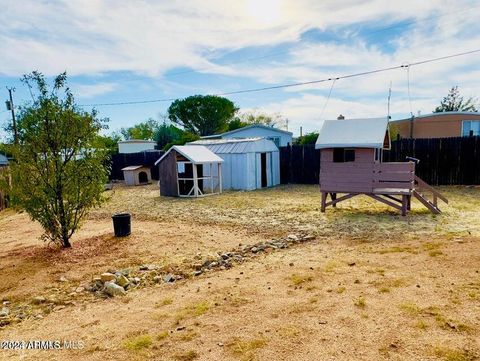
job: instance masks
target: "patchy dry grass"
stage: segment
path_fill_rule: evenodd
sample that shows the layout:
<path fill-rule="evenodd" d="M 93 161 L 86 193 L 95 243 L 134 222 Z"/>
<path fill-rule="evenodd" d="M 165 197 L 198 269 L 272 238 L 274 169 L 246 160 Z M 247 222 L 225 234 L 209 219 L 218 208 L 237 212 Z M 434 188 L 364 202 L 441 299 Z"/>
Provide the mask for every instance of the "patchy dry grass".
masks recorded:
<path fill-rule="evenodd" d="M 264 338 L 246 339 L 235 338 L 226 344 L 227 348 L 231 351 L 232 354 L 239 358 L 243 361 L 250 361 L 255 359 L 255 354 L 257 350 L 263 348 L 267 343 Z"/>
<path fill-rule="evenodd" d="M 162 300 L 158 302 L 157 302 L 155 306 L 159 308 L 164 306 L 169 305 L 173 303 L 173 299 L 168 297 Z"/>
<path fill-rule="evenodd" d="M 190 351 L 179 352 L 175 353 L 173 357 L 175 360 L 180 361 L 191 361 L 197 359 L 199 356 L 198 352 L 197 352 L 194 350 L 188 350 Z"/>
<path fill-rule="evenodd" d="M 135 336 L 128 339 L 124 342 L 124 346 L 127 350 L 132 351 L 138 351 L 149 348 L 152 346 L 153 342 L 152 337 L 149 335 L 137 335 L 139 336 Z"/>
<path fill-rule="evenodd" d="M 480 225 L 476 217 L 476 212 L 480 207 L 480 195 L 477 189 L 461 187 L 437 187 L 450 201 L 449 206 L 441 204 L 442 217 L 434 216 L 416 201 L 412 203 L 412 211 L 405 219 L 386 206 L 365 197 L 355 197 L 338 205 L 337 209 L 329 208 L 325 214 L 319 214 L 320 194 L 316 185 L 288 185 L 249 192 L 247 198 L 244 192 L 227 192 L 218 196 L 192 200 L 159 197 L 158 188 L 154 185 L 147 187 L 131 187 L 115 186 L 113 199 L 100 210 L 95 212 L 91 217 L 108 216 L 119 209 L 132 212 L 135 218 L 157 220 L 180 219 L 191 222 L 190 214 L 196 214 L 196 221 L 208 224 L 219 224 L 243 226 L 255 231 L 268 233 L 272 235 L 300 229 L 323 236 L 353 237 L 373 241 L 403 234 L 409 238 L 434 233 L 454 238 L 459 235 L 480 235 Z M 390 248 L 387 252 L 409 252 L 413 250 L 401 246 Z"/>
<path fill-rule="evenodd" d="M 210 308 L 211 307 L 209 302 L 207 301 L 202 301 L 200 302 L 188 305 L 177 312 L 176 312 L 174 316 L 175 322 L 174 324 L 179 324 L 179 322 L 183 320 L 200 316 L 206 313 Z"/>
<path fill-rule="evenodd" d="M 364 297 L 365 296 L 359 296 L 358 298 L 354 300 L 354 305 L 359 308 L 363 309 L 367 306 L 366 301 Z"/>
<path fill-rule="evenodd" d="M 434 355 L 441 358 L 446 361 L 472 361 L 477 359 L 477 356 L 474 355 L 468 351 L 464 350 L 452 349 L 450 348 L 438 346 L 434 348 Z"/>
<path fill-rule="evenodd" d="M 404 218 L 380 204 L 363 197 L 356 197 L 323 214 L 319 212 L 318 186 L 287 186 L 251 192 L 228 192 L 219 196 L 196 199 L 160 198 L 156 186 L 113 189 L 111 202 L 91 213 L 69 251 L 49 252 L 38 241 L 39 228 L 22 214 L 0 212 L 0 243 L 1 297 L 16 305 L 24 301 L 28 305 L 35 294 L 54 296 L 60 292 L 69 295 L 81 283 L 110 268 L 136 268 L 143 264 L 157 265 L 162 269 L 187 270 L 184 279 L 168 284 L 151 284 L 128 291 L 128 298 L 100 300 L 91 295 L 52 302 L 52 307 L 65 306 L 61 311 L 51 311 L 47 304 L 37 306 L 26 315 L 31 319 L 0 329 L 0 339 L 48 339 L 52 337 L 84 340 L 87 348 L 52 356 L 61 361 L 110 359 L 121 360 L 190 360 L 201 359 L 224 360 L 284 359 L 311 360 L 393 359 L 404 360 L 439 359 L 454 361 L 469 361 L 478 358 L 478 301 L 480 297 L 479 259 L 480 251 L 480 193 L 478 189 L 459 187 L 443 188 L 451 204 L 442 207 L 443 214 L 432 216 L 414 201 L 412 213 Z M 316 240 L 247 257 L 230 269 L 207 272 L 198 277 L 190 277 L 194 263 L 238 247 L 298 232 L 305 232 L 317 236 Z M 125 239 L 111 237 L 111 213 L 122 210 L 133 213 L 133 234 Z M 26 353 L 25 360 L 41 359 L 44 354 Z M 16 354 L 5 351 L 6 359 L 15 359 Z M 35 313 L 42 311 L 44 318 L 34 319 Z M 68 282 L 58 283 L 59 276 L 66 276 Z"/>
<path fill-rule="evenodd" d="M 294 286 L 298 286 L 303 284 L 309 282 L 313 281 L 313 276 L 306 274 L 292 274 L 289 279 L 292 285 Z"/>

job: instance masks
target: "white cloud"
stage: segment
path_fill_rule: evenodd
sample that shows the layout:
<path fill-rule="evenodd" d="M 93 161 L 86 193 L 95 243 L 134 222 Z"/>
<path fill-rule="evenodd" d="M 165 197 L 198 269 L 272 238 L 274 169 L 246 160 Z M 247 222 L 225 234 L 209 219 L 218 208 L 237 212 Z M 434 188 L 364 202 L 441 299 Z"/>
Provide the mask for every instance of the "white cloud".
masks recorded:
<path fill-rule="evenodd" d="M 2 4 L 0 23 L 9 25 L 0 27 L 0 42 L 5 50 L 0 58 L 0 74 L 18 76 L 36 69 L 50 75 L 66 70 L 72 75 L 101 74 L 116 71 L 126 71 L 161 79 L 166 71 L 179 67 L 193 68 L 212 76 L 213 82 L 196 87 L 186 81 L 180 85 L 172 78 L 166 78 L 163 87 L 172 96 L 183 89 L 216 89 L 215 75 L 230 76 L 233 82 L 243 78 L 265 84 L 276 84 L 314 80 L 379 68 L 450 54 L 478 47 L 480 26 L 477 19 L 479 5 L 474 0 L 453 2 L 440 0 L 422 1 L 410 0 L 386 2 L 382 0 L 365 1 L 271 0 L 218 1 L 212 0 L 171 2 L 163 1 L 92 0 L 88 1 L 75 0 L 59 2 L 24 0 Z M 390 80 L 393 85 L 391 114 L 404 114 L 410 112 L 405 69 L 337 81 L 323 118 L 336 117 L 340 112 L 350 117 L 383 115 L 386 111 L 386 99 Z M 466 96 L 478 96 L 479 54 L 413 67 L 410 72 L 410 86 L 413 111 L 429 112 L 452 85 L 459 85 Z M 265 104 L 265 111 L 280 112 L 291 119 L 292 127 L 316 128 L 330 84 L 321 84 L 285 89 L 290 99 Z M 248 47 L 273 46 L 286 43 L 292 49 L 281 61 L 274 58 L 228 65 L 214 64 L 219 55 Z M 381 32 L 373 33 L 366 39 L 360 36 L 358 31 L 368 25 L 380 29 L 402 20 L 413 21 L 409 30 L 388 39 L 389 51 L 370 42 Z M 344 38 L 342 42 L 299 41 L 301 34 L 310 29 L 328 30 Z M 92 97 L 117 90 L 117 85 L 100 81 L 97 85 L 78 85 L 76 91 L 83 97 Z"/>
<path fill-rule="evenodd" d="M 9 25 L 0 28 L 0 40 L 4 49 L 10 49 L 0 57 L 0 68 L 2 73 L 15 76 L 38 68 L 48 74 L 55 74 L 67 69 L 71 75 L 122 70 L 157 75 L 169 69 L 181 66 L 201 68 L 209 64 L 208 55 L 218 49 L 233 50 L 251 46 L 272 45 L 298 40 L 303 31 L 314 28 L 326 29 L 380 19 L 386 24 L 399 19 L 423 17 L 436 12 L 441 1 L 422 2 L 407 0 L 401 3 L 393 2 L 386 6 L 383 1 L 378 0 L 366 3 L 351 0 L 347 2 L 303 0 L 292 2 L 284 0 L 269 0 L 262 6 L 262 2 L 247 0 L 234 2 L 213 0 L 172 2 L 144 1 L 140 2 L 105 0 L 49 2 L 25 0 L 1 5 L 0 23 Z"/>
<path fill-rule="evenodd" d="M 108 93 L 113 91 L 118 88 L 118 83 L 97 83 L 95 84 L 72 84 L 71 87 L 75 95 L 79 98 L 89 98 Z"/>

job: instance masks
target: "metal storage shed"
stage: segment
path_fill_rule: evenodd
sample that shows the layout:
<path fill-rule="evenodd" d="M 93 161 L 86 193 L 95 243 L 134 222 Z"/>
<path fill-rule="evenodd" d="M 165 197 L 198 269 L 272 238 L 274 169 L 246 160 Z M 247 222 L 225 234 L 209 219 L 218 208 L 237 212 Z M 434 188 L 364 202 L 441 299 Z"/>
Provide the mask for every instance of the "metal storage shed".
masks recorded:
<path fill-rule="evenodd" d="M 225 189 L 242 190 L 252 190 L 261 188 L 274 186 L 280 184 L 280 168 L 279 151 L 273 141 L 263 138 L 244 138 L 242 139 L 220 139 L 218 140 L 210 139 L 199 140 L 188 144 L 194 146 L 205 146 L 214 153 L 220 156 L 224 160 L 223 169 L 223 185 Z"/>
<path fill-rule="evenodd" d="M 196 197 L 212 194 L 217 194 L 222 192 L 222 159 L 205 147 L 187 145 L 183 146 L 174 146 L 167 151 L 162 157 L 154 163 L 159 166 L 160 195 L 165 196 Z"/>

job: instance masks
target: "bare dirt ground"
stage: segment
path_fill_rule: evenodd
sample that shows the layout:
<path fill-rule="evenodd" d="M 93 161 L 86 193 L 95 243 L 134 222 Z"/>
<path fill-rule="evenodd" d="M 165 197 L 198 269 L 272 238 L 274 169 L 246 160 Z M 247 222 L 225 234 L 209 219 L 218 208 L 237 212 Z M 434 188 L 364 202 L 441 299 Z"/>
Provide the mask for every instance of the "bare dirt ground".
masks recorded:
<path fill-rule="evenodd" d="M 315 240 L 256 256 L 227 270 L 220 270 L 168 284 L 162 283 L 129 291 L 126 296 L 106 299 L 81 294 L 59 302 L 60 307 L 47 314 L 34 305 L 25 320 L 0 327 L 0 340 L 58 340 L 81 341 L 84 347 L 76 350 L 26 351 L 0 350 L 0 359 L 105 360 L 311 360 L 477 360 L 480 356 L 480 188 L 440 187 L 450 201 L 441 215 L 433 216 L 415 202 L 411 214 L 403 218 L 382 205 L 361 197 L 354 198 L 323 214 L 319 212 L 319 192 L 316 186 L 287 186 L 252 192 L 233 192 L 201 199 L 182 199 L 160 198 L 156 186 L 134 188 L 118 187 L 109 193 L 110 200 L 100 209 L 93 211 L 73 241 L 73 249 L 65 251 L 50 249 L 40 242 L 41 229 L 26 216 L 9 210 L 0 214 L 0 297 L 12 304 L 30 304 L 33 297 L 56 295 L 65 289 L 74 290 L 81 282 L 112 268 L 118 269 L 148 264 L 187 266 L 198 253 L 203 256 L 293 233 L 304 232 L 316 236 Z M 133 233 L 129 238 L 117 239 L 112 236 L 110 214 L 126 210 L 133 214 Z M 57 282 L 63 276 L 68 282 Z"/>

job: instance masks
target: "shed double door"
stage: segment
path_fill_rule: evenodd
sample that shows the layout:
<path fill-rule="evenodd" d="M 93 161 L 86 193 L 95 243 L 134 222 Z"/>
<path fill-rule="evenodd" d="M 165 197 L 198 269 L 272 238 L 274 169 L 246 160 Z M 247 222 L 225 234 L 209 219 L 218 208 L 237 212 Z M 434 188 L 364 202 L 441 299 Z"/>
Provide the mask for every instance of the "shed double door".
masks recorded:
<path fill-rule="evenodd" d="M 263 188 L 267 187 L 267 153 L 261 153 L 261 187 Z"/>

